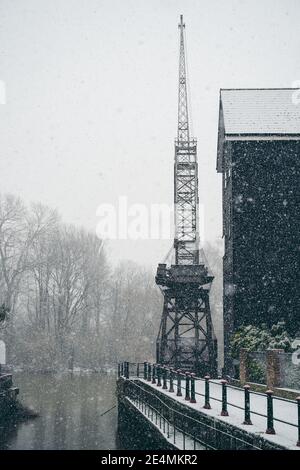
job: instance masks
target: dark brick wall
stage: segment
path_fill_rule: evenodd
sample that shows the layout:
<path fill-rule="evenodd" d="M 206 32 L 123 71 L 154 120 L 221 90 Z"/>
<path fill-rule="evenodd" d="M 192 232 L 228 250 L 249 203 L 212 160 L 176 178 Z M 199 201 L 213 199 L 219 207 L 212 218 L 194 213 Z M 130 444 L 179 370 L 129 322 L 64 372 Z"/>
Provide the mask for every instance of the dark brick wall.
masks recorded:
<path fill-rule="evenodd" d="M 299 171 L 300 141 L 276 141 L 261 141 L 233 142 L 227 143 L 224 159 L 223 188 L 223 209 L 225 240 L 224 273 L 224 322 L 230 332 L 224 340 L 228 343 L 232 331 L 244 324 L 260 325 L 264 323 L 270 326 L 280 320 L 285 320 L 289 331 L 293 334 L 300 330 L 299 295 L 297 291 L 299 275 L 299 215 Z M 227 170 L 227 180 L 226 189 L 224 183 Z M 228 179 L 228 168 L 232 169 Z"/>

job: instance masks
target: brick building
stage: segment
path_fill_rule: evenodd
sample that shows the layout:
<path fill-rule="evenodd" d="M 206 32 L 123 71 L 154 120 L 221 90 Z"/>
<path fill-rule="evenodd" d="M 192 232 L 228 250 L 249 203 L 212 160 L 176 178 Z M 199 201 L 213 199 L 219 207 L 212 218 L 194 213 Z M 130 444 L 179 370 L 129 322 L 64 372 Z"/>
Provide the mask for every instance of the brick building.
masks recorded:
<path fill-rule="evenodd" d="M 225 248 L 223 262 L 224 284 L 223 298 L 224 320 L 224 345 L 225 369 L 230 370 L 230 356 L 229 345 L 232 334 L 241 325 L 253 324 L 258 326 L 264 323 L 270 326 L 280 320 L 284 320 L 290 333 L 294 335 L 300 331 L 300 319 L 298 285 L 299 274 L 299 184 L 300 132 L 300 91 L 293 89 L 221 89 L 220 95 L 217 166 L 217 171 L 222 173 L 223 183 L 223 235 L 225 239 Z"/>

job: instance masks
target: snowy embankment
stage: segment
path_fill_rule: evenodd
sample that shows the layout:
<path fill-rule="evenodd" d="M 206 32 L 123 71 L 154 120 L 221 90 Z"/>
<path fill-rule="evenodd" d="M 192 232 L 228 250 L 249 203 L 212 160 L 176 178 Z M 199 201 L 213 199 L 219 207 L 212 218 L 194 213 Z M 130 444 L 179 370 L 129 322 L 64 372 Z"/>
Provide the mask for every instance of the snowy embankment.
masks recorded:
<path fill-rule="evenodd" d="M 205 384 L 204 380 L 196 380 L 195 386 L 197 403 L 193 404 L 185 400 L 185 393 L 184 380 L 182 383 L 182 397 L 176 396 L 176 381 L 174 384 L 175 393 L 171 393 L 167 390 L 140 378 L 141 381 L 183 404 L 217 419 L 231 424 L 253 434 L 258 434 L 265 439 L 293 450 L 300 450 L 300 447 L 296 447 L 298 437 L 297 418 L 297 403 L 290 400 L 274 398 L 273 401 L 274 421 L 275 435 L 266 434 L 267 422 L 267 398 L 265 394 L 251 392 L 250 397 L 250 405 L 252 425 L 246 425 L 242 424 L 244 420 L 244 391 L 236 387 L 227 386 L 227 406 L 229 417 L 221 416 L 222 396 L 222 387 L 219 380 L 210 381 L 210 401 L 211 409 L 203 409 L 204 402 Z M 277 420 L 285 421 L 289 423 L 288 425 Z"/>
<path fill-rule="evenodd" d="M 85 374 L 98 373 L 112 375 L 116 375 L 118 369 L 114 366 L 104 366 L 96 368 L 77 367 L 69 368 L 65 367 L 49 368 L 44 368 L 40 369 L 33 366 L 7 365 L 4 370 L 8 373 L 22 373 L 24 372 L 40 374 L 55 374 L 60 375 L 69 373 L 80 374 Z"/>

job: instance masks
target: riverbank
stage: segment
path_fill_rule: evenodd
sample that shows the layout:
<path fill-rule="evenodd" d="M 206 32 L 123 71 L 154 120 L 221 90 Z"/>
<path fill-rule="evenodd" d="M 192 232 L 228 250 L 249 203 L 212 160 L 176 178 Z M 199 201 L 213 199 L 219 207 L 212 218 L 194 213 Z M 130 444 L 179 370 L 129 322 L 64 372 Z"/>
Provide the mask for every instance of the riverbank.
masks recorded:
<path fill-rule="evenodd" d="M 89 374 L 93 373 L 108 374 L 117 374 L 117 366 L 103 366 L 96 368 L 75 367 L 71 368 L 64 367 L 54 368 L 38 368 L 27 364 L 25 365 L 6 365 L 5 370 L 10 373 L 21 373 L 44 374 L 49 374 L 72 373 L 76 373 Z"/>
<path fill-rule="evenodd" d="M 17 405 L 17 397 L 19 393 L 19 388 L 14 386 L 11 373 L 2 372 L 0 375 L 0 422 L 5 419 L 17 413 L 18 406 Z"/>

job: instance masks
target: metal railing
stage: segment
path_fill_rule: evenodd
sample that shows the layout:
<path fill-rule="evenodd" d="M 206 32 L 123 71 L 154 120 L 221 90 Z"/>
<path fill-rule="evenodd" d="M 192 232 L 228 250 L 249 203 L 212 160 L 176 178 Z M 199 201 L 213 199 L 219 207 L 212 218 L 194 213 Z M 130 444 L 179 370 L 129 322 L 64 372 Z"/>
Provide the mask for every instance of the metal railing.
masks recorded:
<path fill-rule="evenodd" d="M 118 375 L 127 378 L 141 378 L 166 390 L 179 396 L 183 396 L 184 391 L 186 401 L 193 403 L 197 402 L 197 396 L 204 398 L 204 409 L 212 409 L 211 401 L 221 403 L 221 416 L 229 416 L 228 410 L 228 406 L 244 411 L 244 421 L 240 424 L 252 425 L 251 416 L 254 415 L 265 418 L 266 422 L 266 434 L 276 434 L 274 422 L 281 423 L 291 427 L 297 430 L 298 439 L 295 445 L 300 447 L 300 396 L 295 400 L 291 400 L 279 397 L 274 397 L 272 389 L 264 393 L 252 391 L 248 384 L 241 388 L 233 385 L 229 385 L 226 380 L 219 381 L 210 379 L 208 375 L 203 378 L 197 377 L 193 373 L 176 370 L 157 364 L 145 363 L 134 363 L 124 362 L 118 365 Z M 295 406 L 295 420 L 297 424 L 274 416 L 274 402 L 286 402 Z M 237 390 L 244 393 L 244 404 L 243 406 L 230 402 L 227 397 L 227 389 Z M 251 396 L 260 396 L 265 399 L 266 413 L 261 413 L 251 408 Z M 221 387 L 221 399 L 211 395 L 210 384 Z M 197 391 L 195 383 L 204 382 L 204 393 Z"/>
<path fill-rule="evenodd" d="M 261 448 L 257 446 L 251 440 L 247 441 L 230 433 L 210 425 L 199 419 L 182 412 L 170 406 L 166 403 L 156 393 L 147 390 L 136 382 L 129 380 L 126 384 L 125 391 L 125 395 L 130 402 L 159 429 L 166 439 L 176 447 L 185 450 L 206 450 L 227 449 L 242 450 L 246 449 L 261 450 Z"/>

